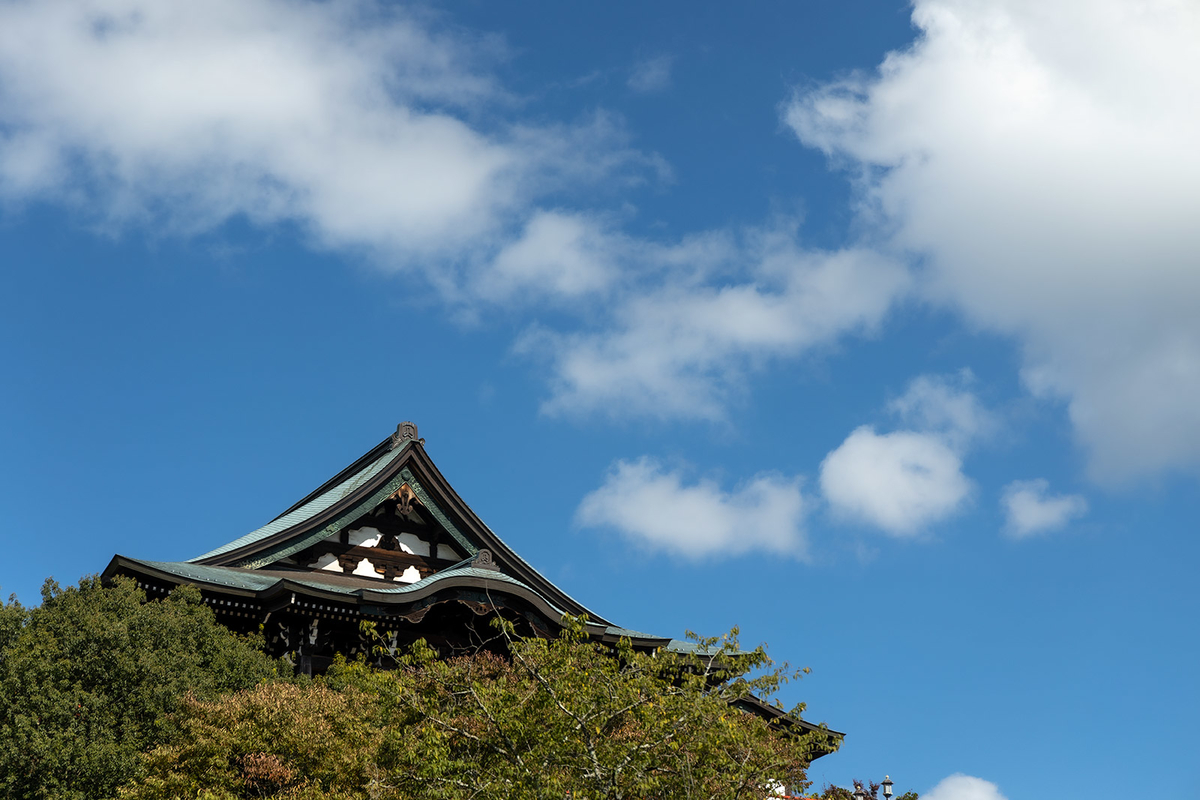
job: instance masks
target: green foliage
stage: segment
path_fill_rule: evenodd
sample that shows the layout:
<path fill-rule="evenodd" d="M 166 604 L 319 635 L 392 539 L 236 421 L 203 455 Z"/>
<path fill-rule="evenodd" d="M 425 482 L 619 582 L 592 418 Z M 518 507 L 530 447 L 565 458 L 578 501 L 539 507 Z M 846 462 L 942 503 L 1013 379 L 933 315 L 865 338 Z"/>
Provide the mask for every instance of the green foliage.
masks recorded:
<path fill-rule="evenodd" d="M 759 798 L 775 784 L 806 787 L 804 768 L 826 746 L 824 737 L 778 726 L 729 705 L 752 692 L 770 694 L 791 675 L 770 663 L 762 649 L 740 654 L 735 637 L 699 642 L 701 656 L 635 653 L 626 639 L 615 650 L 587 641 L 580 620 L 567 620 L 567 631 L 557 639 L 516 639 L 507 628 L 506 658 L 487 651 L 443 661 L 421 642 L 390 672 L 340 660 L 324 679 L 301 685 L 268 685 L 215 700 L 191 700 L 184 705 L 175 737 L 146 756 L 146 776 L 123 795 L 130 800 L 163 800 L 211 791 L 213 798 L 444 798 Z"/>
<path fill-rule="evenodd" d="M 122 795 L 140 800 L 164 800 L 209 796 L 214 800 L 248 797 L 327 798 L 367 797 L 380 771 L 373 762 L 388 723 L 375 710 L 363 705 L 366 698 L 362 693 L 334 691 L 318 682 L 293 683 L 275 682 L 205 701 L 190 697 L 183 702 L 178 729 L 169 744 L 159 746 L 146 756 L 146 776 Z"/>
<path fill-rule="evenodd" d="M 3 659 L 4 655 L 10 644 L 16 637 L 26 623 L 28 616 L 28 612 L 19 602 L 15 594 L 10 596 L 8 602 L 0 606 L 0 659 Z"/>
<path fill-rule="evenodd" d="M 122 578 L 107 588 L 94 576 L 64 590 L 48 579 L 43 589 L 43 605 L 28 611 L 11 599 L 0 612 L 0 798 L 94 799 L 114 796 L 117 786 L 140 772 L 140 752 L 158 744 L 175 731 L 172 718 L 186 692 L 209 700 L 222 692 L 247 688 L 275 674 L 275 664 L 253 645 L 220 625 L 195 589 L 179 589 L 163 602 L 148 602 L 133 582 Z"/>

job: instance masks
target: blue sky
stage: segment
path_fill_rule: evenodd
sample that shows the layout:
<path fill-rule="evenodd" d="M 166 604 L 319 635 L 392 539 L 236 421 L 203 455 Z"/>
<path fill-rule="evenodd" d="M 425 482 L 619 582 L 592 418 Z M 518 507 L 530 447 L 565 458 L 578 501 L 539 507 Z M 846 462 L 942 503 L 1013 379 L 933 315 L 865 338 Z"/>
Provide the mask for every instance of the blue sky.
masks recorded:
<path fill-rule="evenodd" d="M 1200 155 L 1198 10 L 1184 2 L 918 0 L 914 3 L 600 4 L 451 2 L 440 6 L 216 0 L 192 8 L 134 0 L 0 2 L 0 333 L 5 377 L 0 452 L 5 549 L 0 588 L 33 603 L 46 575 L 67 582 L 103 568 L 113 553 L 169 560 L 194 556 L 262 524 L 411 418 L 442 470 L 484 520 L 553 581 L 625 626 L 670 635 L 741 627 L 743 638 L 814 672 L 783 697 L 849 735 L 841 752 L 813 766 L 817 782 L 883 777 L 936 800 L 1139 796 L 1154 786 L 1194 795 L 1196 680 L 1197 467 L 1200 463 Z"/>

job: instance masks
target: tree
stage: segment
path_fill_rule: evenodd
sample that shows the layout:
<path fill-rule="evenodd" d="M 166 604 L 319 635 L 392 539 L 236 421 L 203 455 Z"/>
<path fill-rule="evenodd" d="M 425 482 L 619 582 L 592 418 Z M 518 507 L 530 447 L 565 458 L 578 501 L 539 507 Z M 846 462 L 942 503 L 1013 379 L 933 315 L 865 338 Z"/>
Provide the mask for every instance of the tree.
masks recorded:
<path fill-rule="evenodd" d="M 214 698 L 221 692 L 247 688 L 276 674 L 276 665 L 250 641 L 234 635 L 217 622 L 195 588 L 178 589 L 162 602 L 147 602 L 144 594 L 131 580 L 119 579 L 107 587 L 96 577 L 87 577 L 65 590 L 49 579 L 43 587 L 41 607 L 25 610 L 12 598 L 0 613 L 0 797 L 81 800 L 114 796 L 117 786 L 140 772 L 140 752 L 164 741 L 173 730 L 172 714 L 188 691 L 198 698 Z"/>
<path fill-rule="evenodd" d="M 185 797 L 224 800 L 229 798 L 286 797 L 290 800 L 396 796 L 374 792 L 381 786 L 380 751 L 391 721 L 373 707 L 368 693 L 331 690 L 320 681 L 292 683 L 279 681 L 203 701 L 193 696 L 186 697 L 178 714 L 179 726 L 170 741 L 145 754 L 145 773 L 121 795 L 139 800 L 174 800 Z"/>
<path fill-rule="evenodd" d="M 484 648 L 472 655 L 443 660 L 421 642 L 390 672 L 339 660 L 324 679 L 295 686 L 270 685 L 211 701 L 190 700 L 184 705 L 176 737 L 147 755 L 145 776 L 124 795 L 131 800 L 164 800 L 211 790 L 214 798 L 539 798 L 760 798 L 781 785 L 806 787 L 805 769 L 812 757 L 837 745 L 823 732 L 810 733 L 794 725 L 773 723 L 730 706 L 751 693 L 773 693 L 791 674 L 771 664 L 762 648 L 741 654 L 735 636 L 699 642 L 696 654 L 637 653 L 625 639 L 615 649 L 588 641 L 581 621 L 567 618 L 564 633 L 555 639 L 518 639 L 502 625 L 503 654 Z"/>
<path fill-rule="evenodd" d="M 5 604 L 0 605 L 0 659 L 2 659 L 9 645 L 18 634 L 26 623 L 28 616 L 28 612 L 20 603 L 14 593 Z"/>

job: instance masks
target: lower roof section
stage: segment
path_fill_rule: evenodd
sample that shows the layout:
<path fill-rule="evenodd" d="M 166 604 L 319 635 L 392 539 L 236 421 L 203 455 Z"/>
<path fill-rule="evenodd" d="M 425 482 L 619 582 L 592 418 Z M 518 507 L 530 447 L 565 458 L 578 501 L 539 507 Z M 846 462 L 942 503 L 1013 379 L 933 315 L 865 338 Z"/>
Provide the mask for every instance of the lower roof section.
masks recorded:
<path fill-rule="evenodd" d="M 550 622 L 557 624 L 566 613 L 528 585 L 496 569 L 485 550 L 472 558 L 411 584 L 386 583 L 381 580 L 316 570 L 246 568 L 205 565 L 192 562 L 165 562 L 136 559 L 120 555 L 114 557 L 102 574 L 106 580 L 121 575 L 172 586 L 193 585 L 204 591 L 254 602 L 265 610 L 281 605 L 295 595 L 357 607 L 374 617 L 401 613 L 447 591 L 460 590 L 473 591 L 526 602 Z M 663 648 L 675 652 L 696 652 L 694 643 L 631 630 L 588 620 L 588 634 L 600 641 L 613 643 L 627 637 L 636 647 L 651 649 Z"/>
<path fill-rule="evenodd" d="M 418 621 L 423 617 L 423 609 L 452 597 L 487 596 L 490 606 L 525 607 L 535 611 L 553 626 L 560 622 L 565 613 L 528 585 L 498 570 L 485 550 L 474 557 L 414 583 L 402 584 L 319 570 L 246 568 L 197 564 L 193 562 L 159 562 L 116 555 L 101 575 L 105 580 L 124 575 L 161 591 L 180 585 L 193 585 L 209 595 L 218 606 L 233 606 L 242 610 L 236 615 L 262 621 L 273 611 L 289 607 L 317 612 L 336 611 L 353 618 L 376 619 L 392 617 Z M 704 656 L 704 649 L 693 642 L 659 636 L 588 620 L 587 630 L 593 640 L 613 644 L 625 637 L 635 648 Z M 743 710 L 780 723 L 823 734 L 828 747 L 814 757 L 835 750 L 843 734 L 787 715 L 781 710 L 751 696 L 737 703 Z"/>

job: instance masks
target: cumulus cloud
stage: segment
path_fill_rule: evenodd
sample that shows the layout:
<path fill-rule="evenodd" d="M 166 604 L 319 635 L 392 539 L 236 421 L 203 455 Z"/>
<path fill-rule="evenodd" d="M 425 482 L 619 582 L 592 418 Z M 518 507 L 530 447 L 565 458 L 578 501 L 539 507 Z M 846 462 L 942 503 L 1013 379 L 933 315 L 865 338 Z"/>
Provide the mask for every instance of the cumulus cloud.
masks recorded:
<path fill-rule="evenodd" d="M 803 525 L 805 510 L 799 479 L 763 473 L 731 491 L 726 491 L 710 478 L 687 484 L 681 471 L 668 469 L 654 459 L 644 457 L 635 461 L 618 461 L 609 472 L 603 485 L 583 498 L 575 518 L 580 526 L 615 529 L 631 540 L 650 548 L 693 560 L 713 555 L 734 555 L 750 551 L 772 552 L 805 559 L 808 547 Z"/>
<path fill-rule="evenodd" d="M 773 358 L 791 357 L 831 343 L 844 335 L 872 332 L 908 286 L 908 274 L 899 263 L 868 250 L 817 251 L 801 249 L 791 231 L 761 231 L 739 243 L 716 235 L 641 254 L 642 261 L 669 269 L 672 264 L 688 264 L 688 274 L 671 273 L 670 279 L 632 293 L 616 306 L 610 321 L 596 330 L 564 336 L 538 331 L 524 341 L 525 350 L 543 352 L 551 360 L 553 393 L 542 409 L 550 414 L 633 414 L 663 418 L 721 419 L 746 374 Z M 706 272 L 735 265 L 749 272 L 736 281 L 719 274 L 714 278 Z"/>
<path fill-rule="evenodd" d="M 1093 476 L 1115 481 L 1200 463 L 1200 268 L 1200 230 L 1193 218 L 1200 199 L 1200 105 L 1182 100 L 1200 95 L 1200 5 L 1173 0 L 1149 3 L 1097 0 L 1040 3 L 1023 0 L 915 0 L 912 17 L 921 34 L 912 48 L 888 54 L 875 75 L 856 75 L 795 95 L 784 107 L 784 118 L 804 143 L 823 150 L 853 173 L 862 190 L 862 218 L 888 237 L 891 247 L 920 254 L 928 295 L 959 309 L 976 324 L 1017 337 L 1023 347 L 1025 384 L 1036 394 L 1064 400 L 1080 442 L 1088 449 Z"/>
<path fill-rule="evenodd" d="M 1000 791 L 996 785 L 983 779 L 962 774 L 956 774 L 946 778 L 929 791 L 920 795 L 925 800 L 1008 800 Z"/>
<path fill-rule="evenodd" d="M 672 70 L 674 63 L 674 57 L 663 55 L 640 61 L 633 69 L 627 82 L 628 87 L 638 93 L 648 93 L 662 91 L 670 87 L 672 76 Z"/>
<path fill-rule="evenodd" d="M 907 431 L 878 434 L 868 425 L 854 431 L 839 447 L 827 455 L 821 465 L 820 484 L 823 495 L 836 514 L 844 518 L 872 525 L 893 536 L 910 537 L 920 534 L 927 526 L 955 513 L 969 497 L 973 485 L 963 473 L 960 456 L 937 435 Z"/>
<path fill-rule="evenodd" d="M 159 201 L 171 201 L 179 219 L 209 226 L 239 213 L 259 221 L 300 220 L 329 242 L 361 244 L 383 240 L 417 251 L 440 250 L 452 231 L 480 232 L 495 224 L 496 215 L 516 200 L 511 176 L 525 157 L 512 143 L 487 138 L 448 111 L 494 94 L 487 79 L 471 73 L 466 49 L 453 39 L 437 37 L 403 16 L 352 3 L 282 4 L 273 0 L 221 1 L 188 6 L 127 0 L 6 2 L 0 9 L 0 105 L 4 131 L 0 146 L 0 189 L 9 197 L 89 191 L 113 201 L 105 206 L 115 217 L 150 213 Z"/>
<path fill-rule="evenodd" d="M 1086 500 L 1080 495 L 1049 495 L 1049 483 L 1044 479 L 1014 481 L 1005 487 L 1000 503 L 1006 512 L 1006 531 L 1011 537 L 1019 539 L 1059 529 L 1072 520 L 1086 514 L 1088 507 Z"/>
<path fill-rule="evenodd" d="M 870 426 L 862 426 L 852 432 L 840 446 L 828 454 L 821 465 L 820 480 L 821 491 L 836 517 L 869 525 L 897 537 L 913 537 L 960 510 L 972 496 L 973 484 L 962 471 L 962 457 L 974 440 L 995 430 L 998 422 L 967 387 L 974 379 L 967 369 L 953 376 L 923 375 L 911 381 L 903 394 L 888 403 L 889 410 L 910 428 L 882 434 Z"/>

